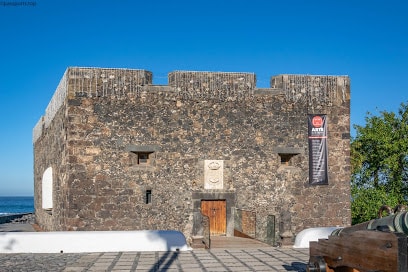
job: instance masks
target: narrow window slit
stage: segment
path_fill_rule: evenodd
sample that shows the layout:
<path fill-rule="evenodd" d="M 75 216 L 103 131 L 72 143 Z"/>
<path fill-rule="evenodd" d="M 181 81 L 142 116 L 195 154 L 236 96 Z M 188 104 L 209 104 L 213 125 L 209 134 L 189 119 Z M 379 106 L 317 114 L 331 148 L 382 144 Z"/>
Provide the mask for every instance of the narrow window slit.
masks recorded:
<path fill-rule="evenodd" d="M 152 201 L 152 190 L 146 190 L 145 195 L 145 204 L 150 204 Z"/>

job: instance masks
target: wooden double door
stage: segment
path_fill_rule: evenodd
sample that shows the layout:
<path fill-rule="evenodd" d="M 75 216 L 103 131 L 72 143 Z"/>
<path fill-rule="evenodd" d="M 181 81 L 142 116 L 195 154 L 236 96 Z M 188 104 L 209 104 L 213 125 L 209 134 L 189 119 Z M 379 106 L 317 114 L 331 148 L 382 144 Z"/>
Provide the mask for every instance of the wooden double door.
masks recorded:
<path fill-rule="evenodd" d="M 221 235 L 226 235 L 226 200 L 202 200 L 201 203 L 201 213 L 209 217 L 210 223 L 210 235 L 220 236 Z"/>

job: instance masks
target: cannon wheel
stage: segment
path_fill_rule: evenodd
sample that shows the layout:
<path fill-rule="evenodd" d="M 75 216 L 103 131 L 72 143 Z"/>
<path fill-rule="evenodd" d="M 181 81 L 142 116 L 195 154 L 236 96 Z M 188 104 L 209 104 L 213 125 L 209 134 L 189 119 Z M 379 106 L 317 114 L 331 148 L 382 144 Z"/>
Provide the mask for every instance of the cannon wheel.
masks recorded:
<path fill-rule="evenodd" d="M 326 263 L 323 257 L 319 256 L 311 256 L 307 267 L 307 272 L 326 272 Z"/>
<path fill-rule="evenodd" d="M 343 267 L 330 268 L 327 264 L 322 256 L 311 256 L 307 267 L 307 272 L 359 272 L 359 270 L 354 269 L 354 268 L 342 266 Z"/>

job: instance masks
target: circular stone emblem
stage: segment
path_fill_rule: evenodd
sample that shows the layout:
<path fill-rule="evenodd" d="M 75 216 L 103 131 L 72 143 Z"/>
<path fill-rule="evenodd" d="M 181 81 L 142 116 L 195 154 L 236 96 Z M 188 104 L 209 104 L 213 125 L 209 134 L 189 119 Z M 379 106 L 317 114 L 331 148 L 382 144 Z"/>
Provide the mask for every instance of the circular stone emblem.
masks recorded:
<path fill-rule="evenodd" d="M 314 116 L 312 119 L 312 125 L 317 128 L 320 128 L 323 124 L 323 120 L 321 116 Z"/>

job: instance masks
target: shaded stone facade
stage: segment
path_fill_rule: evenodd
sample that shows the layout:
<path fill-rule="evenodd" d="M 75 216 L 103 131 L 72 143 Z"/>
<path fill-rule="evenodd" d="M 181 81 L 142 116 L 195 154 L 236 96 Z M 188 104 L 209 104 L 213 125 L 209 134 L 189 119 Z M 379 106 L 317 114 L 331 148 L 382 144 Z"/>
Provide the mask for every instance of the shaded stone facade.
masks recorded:
<path fill-rule="evenodd" d="M 176 71 L 169 74 L 169 85 L 152 85 L 152 72 L 143 70 L 85 68 L 68 68 L 65 73 L 45 113 L 33 130 L 35 190 L 35 213 L 38 224 L 45 230 L 118 230 L 171 229 L 180 230 L 189 239 L 198 234 L 201 206 L 204 200 L 224 200 L 226 226 L 224 235 L 233 236 L 235 229 L 263 241 L 276 245 L 286 239 L 292 240 L 297 233 L 308 227 L 350 225 L 350 82 L 347 76 L 278 75 L 271 78 L 271 88 L 257 89 L 255 74 Z M 328 119 L 328 159 L 329 185 L 309 185 L 308 114 L 326 114 Z"/>

